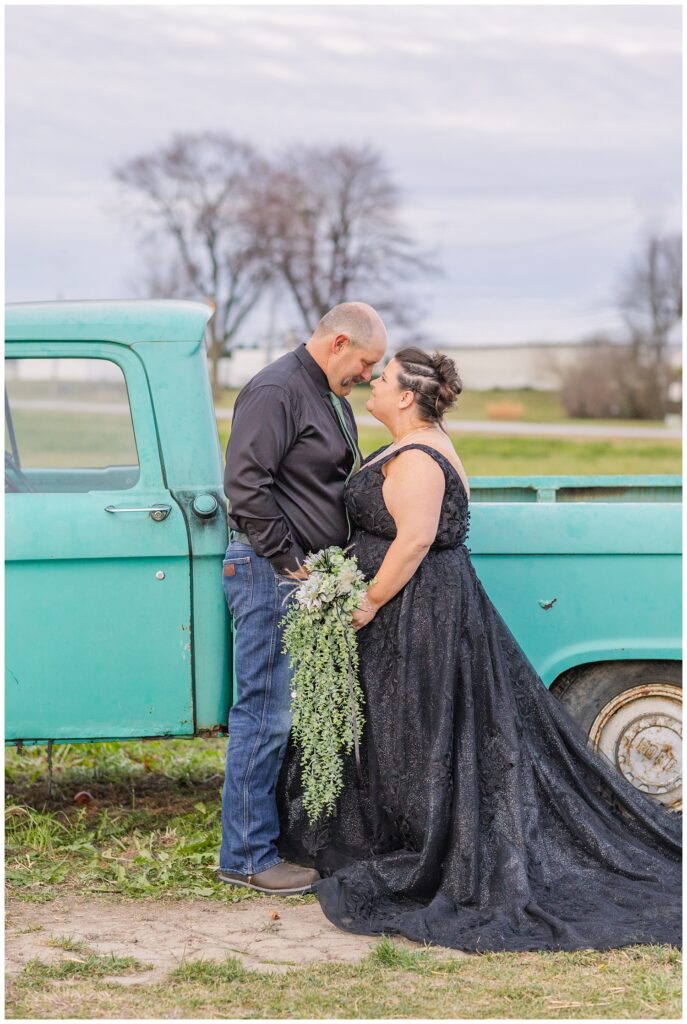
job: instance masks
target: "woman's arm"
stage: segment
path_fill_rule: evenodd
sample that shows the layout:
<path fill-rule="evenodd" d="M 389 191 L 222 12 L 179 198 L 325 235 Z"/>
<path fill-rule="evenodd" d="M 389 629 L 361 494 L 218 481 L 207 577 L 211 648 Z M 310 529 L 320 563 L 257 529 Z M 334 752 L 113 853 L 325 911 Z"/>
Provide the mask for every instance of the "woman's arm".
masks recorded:
<path fill-rule="evenodd" d="M 359 630 L 372 619 L 379 608 L 395 596 L 410 579 L 427 553 L 436 536 L 446 482 L 442 469 L 432 457 L 415 448 L 400 454 L 386 464 L 387 473 L 383 488 L 384 500 L 397 528 L 397 533 L 361 606 L 353 615 L 353 626 Z"/>

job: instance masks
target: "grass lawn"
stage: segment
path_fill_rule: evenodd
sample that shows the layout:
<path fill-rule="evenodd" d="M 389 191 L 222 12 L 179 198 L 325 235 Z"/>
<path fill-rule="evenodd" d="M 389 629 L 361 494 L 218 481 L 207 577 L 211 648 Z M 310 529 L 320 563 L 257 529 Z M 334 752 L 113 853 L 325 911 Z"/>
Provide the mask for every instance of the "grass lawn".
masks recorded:
<path fill-rule="evenodd" d="M 592 474 L 679 474 L 681 470 L 681 446 L 679 441 L 658 441 L 651 439 L 631 439 L 625 438 L 604 440 L 531 438 L 500 436 L 463 435 L 453 438 L 453 444 L 465 467 L 468 476 Z M 390 438 L 386 430 L 364 427 L 359 431 L 359 443 L 364 456 L 389 443 Z M 222 451 L 226 448 L 229 435 L 229 422 L 220 420 L 219 428 Z"/>
<path fill-rule="evenodd" d="M 621 474 L 681 473 L 681 445 L 679 441 L 638 438 L 598 439 L 552 438 L 461 434 L 453 437 L 453 442 L 469 477 L 492 475 Z M 135 461 L 130 422 L 128 416 L 100 415 L 96 423 L 90 414 L 19 410 L 14 414 L 22 463 L 27 467 L 127 465 Z M 365 455 L 390 442 L 385 428 L 361 427 L 359 441 Z M 230 421 L 223 419 L 218 422 L 221 449 L 225 450 L 230 430 Z"/>
<path fill-rule="evenodd" d="M 467 391 L 460 395 L 454 409 L 447 414 L 447 420 L 485 420 L 501 418 L 527 423 L 593 423 L 598 425 L 661 426 L 663 421 L 608 419 L 580 420 L 569 416 L 562 404 L 558 393 L 525 388 L 521 389 L 494 389 L 486 391 Z M 356 416 L 369 415 L 365 406 L 369 393 L 369 385 L 361 384 L 354 388 L 349 398 Z M 221 392 L 217 405 L 223 408 L 233 407 L 239 389 L 226 389 Z"/>
<path fill-rule="evenodd" d="M 7 986 L 7 1016 L 14 1018 L 231 1018 L 375 1018 L 386 1017 L 552 1019 L 680 1017 L 680 954 L 672 947 L 635 947 L 607 952 L 492 954 L 448 959 L 441 949 L 409 949 L 382 937 L 359 964 L 317 964 L 270 974 L 245 968 L 237 959 L 212 960 L 189 957 L 160 979 L 146 983 L 147 963 L 136 956 L 106 956 L 91 949 L 87 942 L 66 934 L 50 943 L 58 948 L 56 961 L 34 960 Z M 6 762 L 6 873 L 8 904 L 17 908 L 48 904 L 60 897 L 116 900 L 133 909 L 142 898 L 173 903 L 183 921 L 185 901 L 204 899 L 210 907 L 263 900 L 251 891 L 218 886 L 213 878 L 220 838 L 220 795 L 226 739 L 62 745 L 54 750 L 54 793 L 47 796 L 45 749 L 8 750 Z M 74 794 L 87 789 L 94 800 L 82 807 L 74 804 Z M 288 898 L 295 910 L 315 902 L 314 896 Z"/>
<path fill-rule="evenodd" d="M 28 964 L 20 978 L 9 986 L 6 1011 L 7 1018 L 141 1018 L 376 1019 L 380 1018 L 479 1019 L 680 1019 L 680 957 L 678 951 L 665 947 L 638 947 L 606 953 L 589 951 L 567 954 L 484 954 L 464 960 L 443 960 L 434 951 L 410 953 L 384 938 L 366 960 L 355 966 L 325 965 L 273 974 L 244 969 L 234 957 L 223 961 L 191 960 L 170 972 L 163 983 L 129 985 L 108 981 L 107 975 L 135 974 L 146 966 L 131 959 L 126 966 L 115 958 L 86 956 L 79 965 L 67 960 L 57 968 L 37 961 Z"/>
<path fill-rule="evenodd" d="M 493 389 L 486 391 L 465 391 L 459 398 L 455 409 L 448 414 L 448 419 L 483 420 L 498 418 L 513 419 L 527 423 L 554 423 L 577 422 L 565 411 L 557 392 L 522 389 Z M 10 400 L 27 399 L 53 399 L 63 401 L 101 401 L 105 403 L 126 403 L 126 393 L 122 381 L 70 381 L 13 380 L 8 383 Z M 368 414 L 365 405 L 369 394 L 369 385 L 362 384 L 355 387 L 349 399 L 357 416 Z M 600 424 L 662 426 L 661 421 L 643 421 L 611 419 L 576 421 Z M 223 408 L 232 407 L 240 389 L 222 389 L 217 404 Z"/>
<path fill-rule="evenodd" d="M 131 465 L 137 463 L 136 445 L 130 416 L 121 414 L 100 414 L 96 417 L 88 413 L 29 410 L 18 409 L 12 413 L 22 468 L 97 468 L 112 465 Z"/>

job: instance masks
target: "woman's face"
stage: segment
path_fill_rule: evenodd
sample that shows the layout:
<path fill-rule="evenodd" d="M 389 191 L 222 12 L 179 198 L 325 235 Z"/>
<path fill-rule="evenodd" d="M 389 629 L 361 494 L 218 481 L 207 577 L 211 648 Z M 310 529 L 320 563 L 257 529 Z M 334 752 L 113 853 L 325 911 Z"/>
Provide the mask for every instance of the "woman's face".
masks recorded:
<path fill-rule="evenodd" d="M 380 376 L 370 382 L 371 393 L 366 405 L 367 410 L 382 422 L 388 422 L 398 411 L 400 398 L 403 393 L 398 381 L 400 367 L 396 360 L 392 359 L 385 368 Z"/>

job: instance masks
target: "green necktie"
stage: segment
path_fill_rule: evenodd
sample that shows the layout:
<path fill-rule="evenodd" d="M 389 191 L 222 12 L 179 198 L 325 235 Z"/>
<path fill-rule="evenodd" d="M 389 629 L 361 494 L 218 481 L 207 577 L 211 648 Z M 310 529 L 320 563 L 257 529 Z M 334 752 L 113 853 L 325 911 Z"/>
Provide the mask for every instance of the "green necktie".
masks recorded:
<path fill-rule="evenodd" d="M 346 479 L 346 483 L 353 474 L 359 470 L 362 462 L 361 454 L 356 444 L 347 427 L 340 398 L 334 392 L 330 391 L 329 397 L 337 418 L 341 431 L 348 446 L 352 452 L 354 457 L 354 461 L 351 469 Z"/>
<path fill-rule="evenodd" d="M 355 442 L 350 434 L 346 424 L 340 399 L 334 392 L 330 391 L 329 396 L 330 400 L 335 412 L 341 431 L 348 446 L 354 455 L 354 459 L 352 467 L 346 478 L 346 484 L 350 478 L 360 467 L 362 462 L 362 458 L 359 450 Z M 352 531 L 347 508 L 345 510 L 348 529 L 347 542 L 350 540 Z"/>

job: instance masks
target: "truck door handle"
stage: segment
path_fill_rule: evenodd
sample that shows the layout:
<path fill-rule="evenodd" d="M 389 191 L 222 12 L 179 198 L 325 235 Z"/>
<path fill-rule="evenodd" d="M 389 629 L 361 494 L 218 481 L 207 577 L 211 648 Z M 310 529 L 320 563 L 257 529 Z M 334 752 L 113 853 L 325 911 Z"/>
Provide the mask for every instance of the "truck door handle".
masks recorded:
<path fill-rule="evenodd" d="M 171 511 L 171 506 L 162 504 L 158 504 L 150 507 L 116 507 L 112 505 L 105 507 L 105 511 L 111 513 L 148 513 L 153 520 L 158 521 L 162 521 L 167 518 Z"/>

